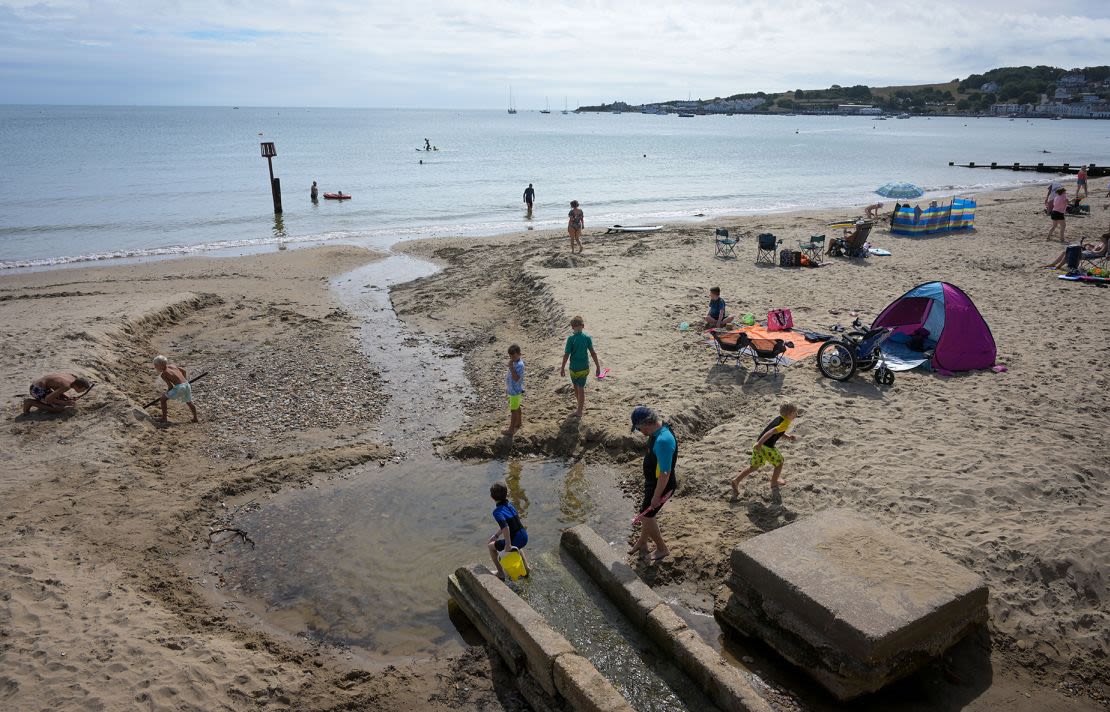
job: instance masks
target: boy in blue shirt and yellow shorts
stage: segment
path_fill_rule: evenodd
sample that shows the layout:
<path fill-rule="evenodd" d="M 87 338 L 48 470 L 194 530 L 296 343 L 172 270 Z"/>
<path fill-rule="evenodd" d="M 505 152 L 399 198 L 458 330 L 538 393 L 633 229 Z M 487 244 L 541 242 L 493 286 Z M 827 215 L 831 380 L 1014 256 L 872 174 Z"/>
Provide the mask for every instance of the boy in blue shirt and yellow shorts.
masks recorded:
<path fill-rule="evenodd" d="M 589 374 L 589 365 L 591 356 L 594 363 L 596 376 L 600 377 L 601 370 L 598 358 L 594 350 L 591 337 L 583 332 L 584 326 L 583 317 L 575 315 L 569 322 L 573 332 L 566 342 L 560 375 L 565 377 L 569 360 L 569 367 L 571 380 L 574 387 L 577 404 L 576 417 L 582 417 L 584 412 L 585 387 Z"/>

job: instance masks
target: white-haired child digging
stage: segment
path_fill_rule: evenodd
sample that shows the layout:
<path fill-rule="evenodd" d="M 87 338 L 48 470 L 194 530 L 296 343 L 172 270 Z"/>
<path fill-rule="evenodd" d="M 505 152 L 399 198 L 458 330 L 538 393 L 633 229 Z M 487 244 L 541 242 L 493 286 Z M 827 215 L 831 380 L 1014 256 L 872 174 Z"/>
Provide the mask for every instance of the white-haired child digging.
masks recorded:
<path fill-rule="evenodd" d="M 177 400 L 185 402 L 192 413 L 192 422 L 199 422 L 196 409 L 192 401 L 191 385 L 188 380 L 186 371 L 183 367 L 170 363 L 164 355 L 157 355 L 153 361 L 154 368 L 169 387 L 160 399 L 161 415 L 160 422 L 167 422 L 167 408 L 168 400 Z"/>

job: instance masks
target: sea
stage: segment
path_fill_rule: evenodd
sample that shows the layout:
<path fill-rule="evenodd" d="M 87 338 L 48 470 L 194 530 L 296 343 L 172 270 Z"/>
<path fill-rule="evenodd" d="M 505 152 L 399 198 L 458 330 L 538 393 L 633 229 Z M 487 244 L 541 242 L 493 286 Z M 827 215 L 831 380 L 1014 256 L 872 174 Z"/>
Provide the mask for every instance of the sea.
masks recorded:
<path fill-rule="evenodd" d="M 874 188 L 891 181 L 911 181 L 929 192 L 922 200 L 1048 182 L 1045 174 L 951 167 L 948 162 L 1110 164 L 1110 121 L 917 117 L 903 120 L 840 116 L 695 116 L 534 112 L 309 108 L 0 106 L 0 271 L 172 255 L 242 253 L 286 244 L 347 243 L 385 249 L 401 240 L 433 236 L 492 235 L 565 226 L 569 200 L 581 201 L 588 229 L 611 225 L 713 220 L 721 216 L 864 205 L 879 200 Z M 267 163 L 259 147 L 263 141 L 276 144 L 273 172 L 281 181 L 283 214 L 274 216 Z M 532 182 L 537 202 L 531 218 L 524 214 L 522 192 Z M 351 194 L 349 201 L 324 200 L 324 191 Z M 320 201 L 309 201 L 311 182 L 318 181 Z M 424 151 L 425 139 L 438 150 Z"/>

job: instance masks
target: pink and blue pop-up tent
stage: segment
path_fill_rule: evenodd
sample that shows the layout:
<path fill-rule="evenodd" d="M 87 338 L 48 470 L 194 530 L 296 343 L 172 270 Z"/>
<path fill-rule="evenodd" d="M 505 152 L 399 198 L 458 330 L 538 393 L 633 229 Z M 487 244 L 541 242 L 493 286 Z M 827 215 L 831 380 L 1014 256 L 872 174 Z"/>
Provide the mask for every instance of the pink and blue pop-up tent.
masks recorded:
<path fill-rule="evenodd" d="M 873 323 L 872 328 L 891 327 L 895 332 L 887 342 L 893 345 L 905 344 L 917 329 L 924 328 L 929 334 L 925 341 L 925 348 L 933 350 L 931 365 L 936 369 L 952 372 L 988 368 L 995 364 L 996 346 L 990 329 L 968 295 L 954 285 L 938 281 L 918 285 L 893 302 L 883 310 Z"/>

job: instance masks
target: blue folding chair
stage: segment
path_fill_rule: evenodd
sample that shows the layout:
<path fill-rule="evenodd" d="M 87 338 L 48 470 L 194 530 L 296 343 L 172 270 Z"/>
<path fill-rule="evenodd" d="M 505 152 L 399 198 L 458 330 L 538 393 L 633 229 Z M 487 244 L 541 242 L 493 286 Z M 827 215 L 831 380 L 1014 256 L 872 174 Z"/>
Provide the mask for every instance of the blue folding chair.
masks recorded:
<path fill-rule="evenodd" d="M 728 229 L 718 228 L 715 231 L 715 257 L 728 258 L 736 258 L 734 250 L 735 246 L 738 242 L 738 240 L 730 237 Z"/>

